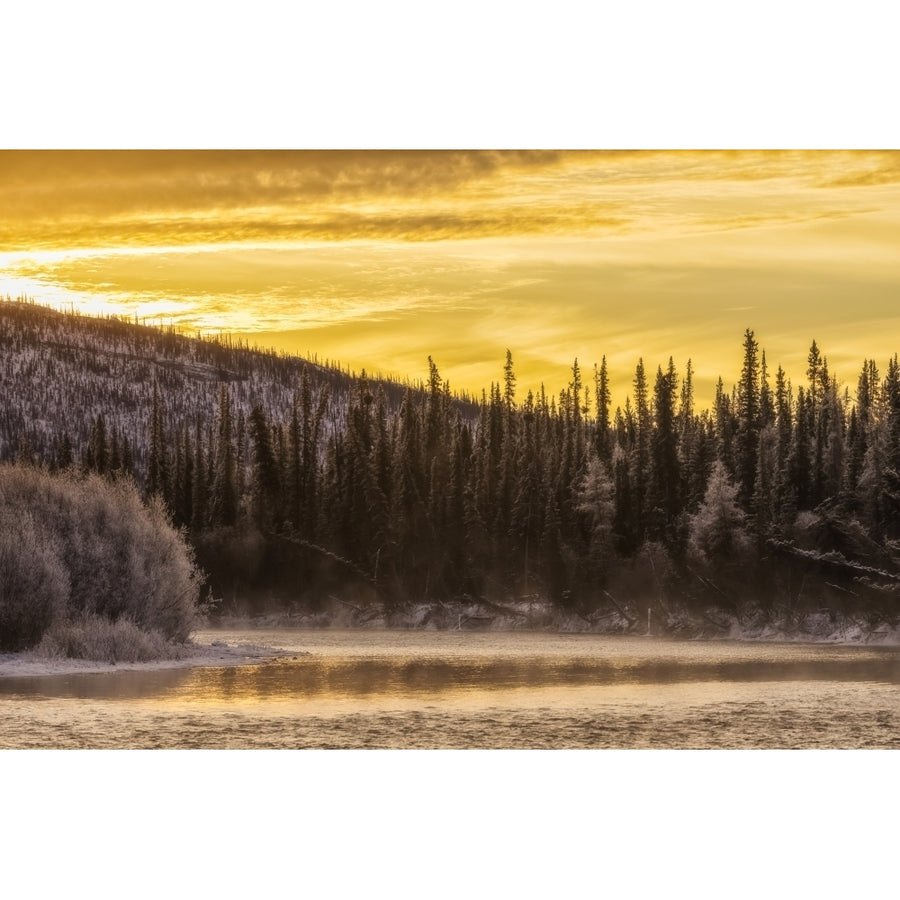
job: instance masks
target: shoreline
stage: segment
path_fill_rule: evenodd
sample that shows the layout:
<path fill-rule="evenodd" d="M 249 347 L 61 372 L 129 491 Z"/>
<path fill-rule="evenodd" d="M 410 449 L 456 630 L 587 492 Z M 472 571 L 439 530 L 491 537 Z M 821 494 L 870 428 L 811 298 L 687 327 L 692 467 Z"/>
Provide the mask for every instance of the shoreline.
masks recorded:
<path fill-rule="evenodd" d="M 209 644 L 185 644 L 186 655 L 177 657 L 156 660 L 112 663 L 103 661 L 69 658 L 51 658 L 39 657 L 32 651 L 0 653 L 0 678 L 61 676 L 83 674 L 106 674 L 121 671 L 147 671 L 215 666 L 226 667 L 259 664 L 286 657 L 296 657 L 300 654 L 295 651 L 284 651 L 247 643 L 229 644 L 216 640 Z"/>
<path fill-rule="evenodd" d="M 589 617 L 554 609 L 546 604 L 511 603 L 504 605 L 475 602 L 423 604 L 391 613 L 378 609 L 335 604 L 317 613 L 278 612 L 253 615 L 225 614 L 210 620 L 207 630 L 259 630 L 283 628 L 323 631 L 333 630 L 454 631 L 473 633 L 495 633 L 512 632 L 643 637 L 666 639 L 864 646 L 900 646 L 900 629 L 884 622 L 873 624 L 844 614 L 818 611 L 792 615 L 772 616 L 755 610 L 739 615 L 716 610 L 698 614 L 672 610 L 663 622 L 653 617 L 648 630 L 646 621 L 628 618 L 616 611 L 598 612 Z"/>
<path fill-rule="evenodd" d="M 544 624 L 531 623 L 530 628 L 498 618 L 482 627 L 438 627 L 434 622 L 424 621 L 414 612 L 398 621 L 390 622 L 379 616 L 360 622 L 346 616 L 270 614 L 254 616 L 223 616 L 198 631 L 214 638 L 208 643 L 192 643 L 184 646 L 185 655 L 158 660 L 115 663 L 84 659 L 39 657 L 32 651 L 0 653 L 0 678 L 39 677 L 206 667 L 228 667 L 259 664 L 310 654 L 302 651 L 283 650 L 246 642 L 229 644 L 214 637 L 219 632 L 285 629 L 322 632 L 332 630 L 371 631 L 461 631 L 467 633 L 540 633 L 705 641 L 843 646 L 848 647 L 900 647 L 900 630 L 888 628 L 872 629 L 855 622 L 825 622 L 817 618 L 807 622 L 808 628 L 787 629 L 774 623 L 730 621 L 728 628 L 705 628 L 693 622 L 675 630 L 650 634 L 627 627 L 625 620 L 588 623 L 567 618 Z"/>

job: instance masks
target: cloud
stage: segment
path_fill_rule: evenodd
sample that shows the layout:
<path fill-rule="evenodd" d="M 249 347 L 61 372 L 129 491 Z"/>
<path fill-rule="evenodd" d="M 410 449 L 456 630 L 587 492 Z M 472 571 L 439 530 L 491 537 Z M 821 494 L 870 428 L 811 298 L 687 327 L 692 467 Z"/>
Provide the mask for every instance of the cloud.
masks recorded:
<path fill-rule="evenodd" d="M 429 353 L 452 384 L 476 391 L 501 377 L 505 348 L 513 350 L 522 393 L 544 382 L 551 393 L 564 385 L 576 355 L 586 372 L 606 354 L 620 403 L 624 401 L 640 355 L 651 372 L 671 355 L 681 372 L 689 355 L 695 363 L 699 403 L 711 401 L 715 378 L 737 376 L 742 333 L 749 325 L 767 351 L 771 371 L 780 363 L 801 378 L 812 333 L 843 359 L 890 353 L 890 328 L 870 324 L 892 321 L 900 269 L 896 252 L 900 221 L 900 189 L 888 179 L 899 155 L 863 152 L 517 152 L 497 151 L 207 152 L 0 154 L 0 251 L 1 284 L 22 284 L 39 299 L 83 298 L 88 307 L 163 315 L 185 325 L 270 336 L 353 366 L 404 374 L 425 373 Z"/>
<path fill-rule="evenodd" d="M 832 189 L 876 187 L 900 182 L 900 150 L 867 150 L 865 151 L 820 151 L 811 158 L 817 163 L 808 173 L 809 181 L 817 188 Z"/>
<path fill-rule="evenodd" d="M 784 205 L 788 186 L 814 191 L 823 185 L 848 187 L 896 181 L 900 154 L 738 151 L 458 151 L 0 151 L 0 248 L 10 249 L 310 240 L 441 240 L 521 234 L 578 234 L 651 228 L 654 217 L 680 222 L 700 204 L 726 198 L 753 206 L 766 199 Z M 734 228 L 766 222 L 775 212 L 747 210 L 729 213 Z M 832 201 L 832 214 L 845 214 Z"/>
<path fill-rule="evenodd" d="M 25 215 L 53 206 L 64 215 L 142 210 L 217 209 L 326 199 L 331 201 L 373 196 L 425 196 L 493 177 L 500 170 L 519 172 L 557 165 L 566 155 L 553 151 L 215 151 L 3 151 L 0 156 L 0 195 L 7 210 Z"/>
<path fill-rule="evenodd" d="M 547 151 L 301 151 L 118 152 L 8 151 L 0 153 L 0 207 L 7 213 L 0 222 L 0 246 L 8 249 L 308 240 L 441 240 L 518 233 L 548 233 L 623 228 L 629 219 L 605 204 L 556 196 L 571 171 L 581 171 L 596 154 Z"/>

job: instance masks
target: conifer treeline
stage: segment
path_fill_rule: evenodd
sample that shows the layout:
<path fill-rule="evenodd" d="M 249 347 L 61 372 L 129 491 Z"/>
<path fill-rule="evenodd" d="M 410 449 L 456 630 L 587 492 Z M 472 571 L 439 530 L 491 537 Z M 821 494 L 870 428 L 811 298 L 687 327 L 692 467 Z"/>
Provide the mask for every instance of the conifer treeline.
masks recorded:
<path fill-rule="evenodd" d="M 364 376 L 357 379 L 342 417 L 327 419 L 327 394 L 314 395 L 307 372 L 301 376 L 287 420 L 274 421 L 256 404 L 246 421 L 235 421 L 228 386 L 220 385 L 216 415 L 175 431 L 166 424 L 156 392 L 151 413 L 145 491 L 163 496 L 177 524 L 188 529 L 221 592 L 238 595 L 248 589 L 311 602 L 349 586 L 390 606 L 465 596 L 501 600 L 538 595 L 582 613 L 618 596 L 637 613 L 641 606 L 677 600 L 731 607 L 754 592 L 762 602 L 820 599 L 822 590 L 855 596 L 895 582 L 894 540 L 900 536 L 900 372 L 895 356 L 882 379 L 873 361 L 863 363 L 854 403 L 833 377 L 815 341 L 809 350 L 807 380 L 794 391 L 780 366 L 772 379 L 752 331 L 746 330 L 740 379 L 729 394 L 720 379 L 713 409 L 695 411 L 690 361 L 681 376 L 671 359 L 650 378 L 639 360 L 626 406 L 611 410 L 606 358 L 586 380 L 576 360 L 568 387 L 553 398 L 542 392 L 518 398 L 512 356 L 508 352 L 503 380 L 484 394 L 475 421 L 463 416 L 432 360 L 425 390 L 408 389 L 396 413 Z M 105 435 L 99 415 L 82 465 L 97 471 L 126 469 L 127 450 Z"/>
<path fill-rule="evenodd" d="M 78 455 L 64 432 L 54 434 L 46 465 L 134 475 L 147 496 L 162 496 L 176 524 L 186 529 L 219 596 L 316 604 L 331 595 L 379 600 L 388 607 L 465 597 L 495 601 L 538 596 L 582 615 L 609 603 L 629 619 L 671 604 L 738 609 L 747 602 L 793 608 L 816 606 L 892 613 L 900 573 L 900 369 L 895 355 L 882 375 L 873 360 L 864 361 L 854 393 L 839 384 L 815 342 L 810 346 L 805 383 L 793 387 L 780 366 L 773 375 L 751 329 L 744 334 L 740 372 L 730 391 L 720 377 L 712 409 L 696 410 L 691 361 L 679 373 L 672 359 L 652 372 L 639 359 L 625 406 L 613 409 L 606 360 L 585 376 L 576 360 L 565 391 L 520 395 L 510 352 L 500 382 L 485 391 L 476 409 L 455 399 L 431 358 L 427 383 L 389 399 L 384 385 L 358 376 L 339 406 L 305 369 L 295 378 L 288 409 L 261 402 L 235 409 L 233 382 L 220 382 L 215 407 L 175 419 L 154 383 L 146 433 L 131 440 L 109 427 L 103 409 L 93 414 L 87 447 Z"/>

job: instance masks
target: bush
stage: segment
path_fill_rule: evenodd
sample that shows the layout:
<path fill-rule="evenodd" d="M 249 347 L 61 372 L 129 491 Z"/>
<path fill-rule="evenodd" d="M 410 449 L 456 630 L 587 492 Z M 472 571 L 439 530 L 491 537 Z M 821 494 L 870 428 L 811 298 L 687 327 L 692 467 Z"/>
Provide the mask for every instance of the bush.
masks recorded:
<path fill-rule="evenodd" d="M 184 655 L 184 647 L 168 642 L 161 632 L 143 630 L 126 618 L 114 622 L 96 615 L 87 615 L 77 620 L 56 622 L 47 630 L 36 649 L 37 655 L 52 658 L 71 658 L 120 662 L 138 662 L 169 658 L 178 658 Z"/>
<path fill-rule="evenodd" d="M 132 481 L 110 481 L 98 476 L 52 475 L 30 467 L 0 465 L 0 514 L 3 525 L 0 542 L 0 649 L 18 649 L 36 644 L 50 626 L 70 619 L 74 623 L 96 615 L 113 623 L 123 619 L 149 632 L 159 632 L 165 640 L 185 641 L 199 620 L 199 594 L 203 580 L 184 537 L 172 527 L 160 501 L 145 507 Z"/>
<path fill-rule="evenodd" d="M 689 551 L 694 558 L 712 563 L 722 563 L 735 560 L 745 555 L 751 547 L 746 518 L 737 501 L 738 488 L 728 477 L 726 470 L 720 461 L 715 461 L 709 478 L 704 498 L 697 512 L 690 520 Z"/>
<path fill-rule="evenodd" d="M 0 503 L 0 648 L 16 650 L 35 644 L 53 621 L 64 615 L 69 591 L 69 578 L 61 556 L 60 542 L 57 537 L 35 523 L 33 515 L 26 510 L 15 510 Z"/>

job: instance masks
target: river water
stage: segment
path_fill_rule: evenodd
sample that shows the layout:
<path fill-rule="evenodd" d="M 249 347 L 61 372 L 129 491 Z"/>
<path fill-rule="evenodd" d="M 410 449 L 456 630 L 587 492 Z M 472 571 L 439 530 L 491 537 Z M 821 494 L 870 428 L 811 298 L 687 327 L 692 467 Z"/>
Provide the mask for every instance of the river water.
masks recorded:
<path fill-rule="evenodd" d="M 620 636 L 412 631 L 277 630 L 207 631 L 194 636 L 197 643 L 250 643 L 288 652 L 290 656 L 242 666 L 0 678 L 0 748 L 892 748 L 900 746 L 900 648 L 666 640 Z"/>

